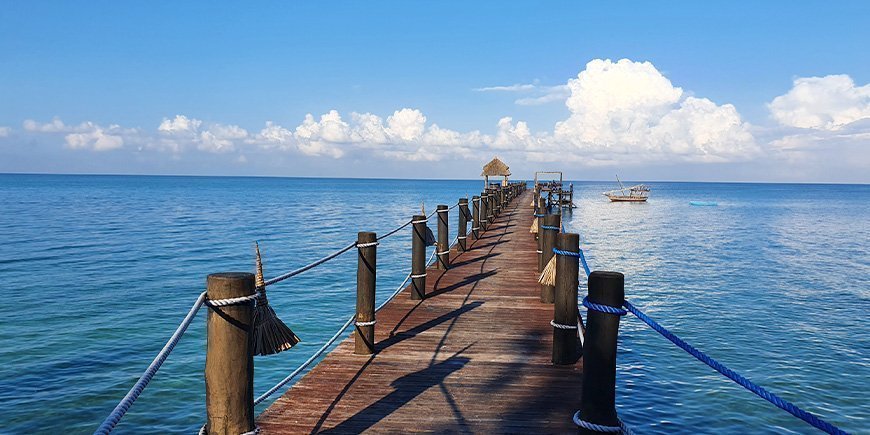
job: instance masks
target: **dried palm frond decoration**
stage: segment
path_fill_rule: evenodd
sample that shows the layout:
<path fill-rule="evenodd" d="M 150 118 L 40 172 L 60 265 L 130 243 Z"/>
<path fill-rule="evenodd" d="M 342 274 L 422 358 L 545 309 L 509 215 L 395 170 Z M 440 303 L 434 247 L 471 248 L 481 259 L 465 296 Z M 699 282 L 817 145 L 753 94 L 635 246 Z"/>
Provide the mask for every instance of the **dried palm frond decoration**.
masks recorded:
<path fill-rule="evenodd" d="M 544 268 L 538 281 L 540 284 L 548 286 L 554 286 L 556 281 L 556 255 L 553 255 Z"/>
<path fill-rule="evenodd" d="M 530 229 L 530 233 L 535 234 L 539 233 L 539 218 L 535 217 L 533 221 Z"/>
<path fill-rule="evenodd" d="M 258 244 L 255 241 L 256 265 L 256 273 L 255 284 L 259 294 L 257 298 L 252 320 L 253 326 L 253 355 L 266 355 L 275 354 L 291 348 L 301 340 L 297 337 L 284 322 L 279 319 L 269 304 L 266 294 L 266 289 L 262 261 Z"/>

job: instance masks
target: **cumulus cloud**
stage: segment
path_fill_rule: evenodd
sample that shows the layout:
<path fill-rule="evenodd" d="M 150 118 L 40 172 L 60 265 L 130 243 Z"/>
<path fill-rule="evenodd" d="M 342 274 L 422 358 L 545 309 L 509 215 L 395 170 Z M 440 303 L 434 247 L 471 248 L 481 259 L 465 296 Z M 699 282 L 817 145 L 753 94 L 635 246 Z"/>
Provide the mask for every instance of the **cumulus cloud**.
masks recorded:
<path fill-rule="evenodd" d="M 774 119 L 783 125 L 797 128 L 836 131 L 853 122 L 870 118 L 870 84 L 857 87 L 849 75 L 829 75 L 824 77 L 795 78 L 792 88 L 785 94 L 774 98 L 768 107 Z"/>
<path fill-rule="evenodd" d="M 0 126 L 0 137 L 6 137 L 10 135 L 12 130 L 10 127 L 4 126 Z"/>
<path fill-rule="evenodd" d="M 70 133 L 65 136 L 65 144 L 67 148 L 74 149 L 89 149 L 95 151 L 108 151 L 121 148 L 124 144 L 124 140 L 120 134 L 122 129 L 116 125 L 112 125 L 105 129 L 91 122 L 86 122 L 76 128 L 77 133 Z"/>
<path fill-rule="evenodd" d="M 72 128 L 65 125 L 59 118 L 55 117 L 49 123 L 41 123 L 32 119 L 28 119 L 23 122 L 23 127 L 25 131 L 31 132 L 54 133 L 70 132 Z"/>
<path fill-rule="evenodd" d="M 702 161 L 725 161 L 749 158 L 761 151 L 751 134 L 749 124 L 743 121 L 735 107 L 729 104 L 718 105 L 705 98 L 685 97 L 682 88 L 676 87 L 649 62 L 636 62 L 625 59 L 617 61 L 596 59 L 588 63 L 575 79 L 569 80 L 570 97 L 565 101 L 571 116 L 555 124 L 552 140 L 558 145 L 566 145 L 581 153 L 589 153 L 591 158 L 598 158 L 602 155 L 630 155 L 641 159 L 660 158 L 675 156 L 683 160 Z"/>
<path fill-rule="evenodd" d="M 183 115 L 177 115 L 172 119 L 164 118 L 157 129 L 162 138 L 149 144 L 151 148 L 170 151 L 175 153 L 179 153 L 188 148 L 194 147 L 199 150 L 214 153 L 223 153 L 235 151 L 238 144 L 242 144 L 250 136 L 246 130 L 236 125 L 228 125 L 216 123 L 206 125 L 203 121 Z"/>

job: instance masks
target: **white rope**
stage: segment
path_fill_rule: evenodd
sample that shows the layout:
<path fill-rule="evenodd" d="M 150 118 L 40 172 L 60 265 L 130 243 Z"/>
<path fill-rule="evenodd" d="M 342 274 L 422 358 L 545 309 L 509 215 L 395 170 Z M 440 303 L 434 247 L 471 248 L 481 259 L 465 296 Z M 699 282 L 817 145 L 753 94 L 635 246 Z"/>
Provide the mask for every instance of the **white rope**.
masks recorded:
<path fill-rule="evenodd" d="M 573 421 L 577 426 L 591 431 L 607 433 L 618 433 L 622 432 L 622 428 L 619 426 L 612 426 L 600 425 L 592 423 L 585 421 L 580 418 L 580 411 L 578 410 L 573 417 Z"/>
<path fill-rule="evenodd" d="M 541 250 L 537 250 L 536 252 L 537 254 L 541 254 L 544 252 Z"/>
<path fill-rule="evenodd" d="M 427 276 L 427 274 L 425 273 L 421 274 L 415 275 L 410 275 L 410 277 L 414 279 L 423 278 Z"/>
<path fill-rule="evenodd" d="M 355 242 L 335 252 L 298 269 L 265 281 L 264 285 L 268 286 L 284 280 L 304 272 L 322 264 L 348 251 L 356 246 L 356 242 Z"/>
<path fill-rule="evenodd" d="M 436 254 L 440 256 L 441 255 L 449 254 L 450 251 L 449 250 L 447 251 L 437 252 Z"/>
<path fill-rule="evenodd" d="M 195 317 L 199 309 L 204 303 L 207 297 L 206 292 L 202 292 L 185 317 L 170 338 L 145 371 L 130 390 L 109 415 L 95 432 L 95 434 L 106 435 L 110 433 L 129 409 L 149 383 L 169 355 L 177 344 L 188 327 Z"/>
<path fill-rule="evenodd" d="M 319 349 L 296 369 L 274 386 L 258 397 L 254 402 L 255 406 L 261 403 L 293 379 L 313 362 L 345 332 L 351 324 L 355 323 L 355 314 L 344 323 L 334 335 Z M 400 293 L 412 275 L 408 274 L 404 280 L 390 296 L 375 309 L 376 314 L 380 310 Z"/>
<path fill-rule="evenodd" d="M 552 326 L 558 329 L 569 330 L 573 330 L 578 329 L 578 325 L 568 325 L 557 323 L 553 320 L 550 321 L 551 326 Z"/>
<path fill-rule="evenodd" d="M 239 435 L 256 435 L 260 433 L 260 428 L 259 426 L 255 426 L 255 428 L 251 431 L 245 432 Z M 198 435 L 206 435 L 206 424 L 204 424 L 200 429 L 198 433 Z"/>
<path fill-rule="evenodd" d="M 365 322 L 356 321 L 355 324 L 355 326 L 359 327 L 372 326 L 376 324 L 376 319 L 373 320 Z"/>
<path fill-rule="evenodd" d="M 238 305 L 253 301 L 257 299 L 260 295 L 260 292 L 255 292 L 254 294 L 245 296 L 231 298 L 212 300 L 206 300 L 205 305 L 212 307 L 222 307 L 227 306 Z"/>
<path fill-rule="evenodd" d="M 358 248 L 365 248 L 369 247 L 378 246 L 379 244 L 378 240 L 373 242 L 363 243 L 357 243 L 356 246 Z"/>
<path fill-rule="evenodd" d="M 425 219 L 421 220 L 417 220 L 411 221 L 412 224 L 416 224 L 427 223 L 428 221 L 428 219 Z"/>
<path fill-rule="evenodd" d="M 467 236 L 458 236 L 457 239 L 459 240 L 463 240 L 467 239 Z"/>

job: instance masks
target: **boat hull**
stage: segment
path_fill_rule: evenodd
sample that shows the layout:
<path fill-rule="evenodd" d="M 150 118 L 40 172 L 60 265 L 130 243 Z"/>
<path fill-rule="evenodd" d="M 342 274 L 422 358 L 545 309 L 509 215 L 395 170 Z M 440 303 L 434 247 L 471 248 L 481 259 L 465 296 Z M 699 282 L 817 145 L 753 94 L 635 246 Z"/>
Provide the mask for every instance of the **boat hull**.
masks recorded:
<path fill-rule="evenodd" d="M 646 197 L 626 197 L 612 196 L 608 196 L 611 202 L 646 202 L 648 198 Z"/>

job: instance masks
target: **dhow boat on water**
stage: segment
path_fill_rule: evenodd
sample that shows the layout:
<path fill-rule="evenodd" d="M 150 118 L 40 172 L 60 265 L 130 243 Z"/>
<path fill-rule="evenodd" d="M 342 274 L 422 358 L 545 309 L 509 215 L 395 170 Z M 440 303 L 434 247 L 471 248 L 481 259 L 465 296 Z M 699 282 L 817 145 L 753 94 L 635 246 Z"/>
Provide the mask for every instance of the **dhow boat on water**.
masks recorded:
<path fill-rule="evenodd" d="M 646 202 L 650 192 L 650 187 L 644 184 L 640 184 L 626 188 L 619 179 L 618 174 L 616 177 L 620 187 L 620 189 L 618 189 L 602 193 L 609 198 L 613 202 Z"/>

